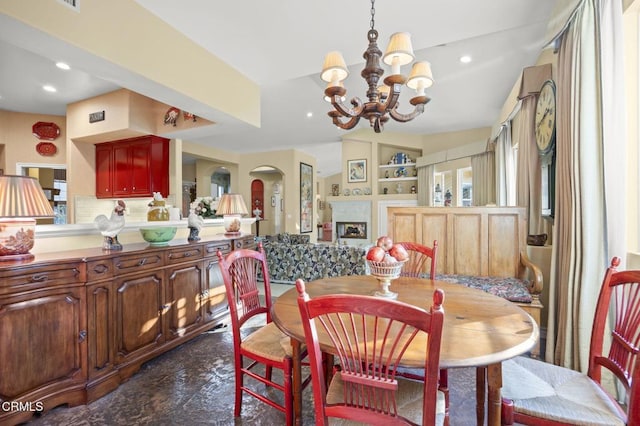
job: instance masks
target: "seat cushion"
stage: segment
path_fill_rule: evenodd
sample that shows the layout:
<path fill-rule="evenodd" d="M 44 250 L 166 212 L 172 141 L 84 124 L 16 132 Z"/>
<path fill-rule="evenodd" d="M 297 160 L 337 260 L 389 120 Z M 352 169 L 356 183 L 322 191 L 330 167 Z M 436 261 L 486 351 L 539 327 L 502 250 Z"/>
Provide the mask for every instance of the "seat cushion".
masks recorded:
<path fill-rule="evenodd" d="M 522 303 L 532 303 L 532 297 L 528 289 L 529 283 L 527 281 L 512 277 L 496 277 L 476 276 L 449 274 L 438 274 L 435 279 L 450 282 L 454 282 L 459 283 L 468 287 L 478 289 L 513 302 Z"/>
<path fill-rule="evenodd" d="M 272 322 L 257 329 L 243 339 L 241 345 L 242 349 L 259 355 L 274 361 L 281 361 L 286 357 L 292 357 L 292 350 L 289 336 L 286 335 Z"/>
<path fill-rule="evenodd" d="M 503 386 L 502 391 L 502 397 L 513 400 L 515 413 L 522 413 L 553 420 L 567 422 L 578 425 L 626 425 L 617 405 L 600 386 L 586 375 L 576 371 L 525 357 L 517 357 L 502 363 Z"/>
<path fill-rule="evenodd" d="M 422 399 L 424 383 L 419 381 L 409 380 L 398 378 L 398 390 L 396 394 L 396 400 L 398 412 L 400 415 L 417 424 L 422 424 Z M 327 392 L 327 404 L 338 404 L 343 402 L 343 391 L 344 383 L 341 378 L 341 373 L 337 372 L 333 377 Z M 443 425 L 445 413 L 445 398 L 443 393 L 438 390 L 437 395 L 436 418 L 436 425 Z M 334 425 L 359 425 L 363 423 L 337 418 L 330 418 L 329 424 Z"/>

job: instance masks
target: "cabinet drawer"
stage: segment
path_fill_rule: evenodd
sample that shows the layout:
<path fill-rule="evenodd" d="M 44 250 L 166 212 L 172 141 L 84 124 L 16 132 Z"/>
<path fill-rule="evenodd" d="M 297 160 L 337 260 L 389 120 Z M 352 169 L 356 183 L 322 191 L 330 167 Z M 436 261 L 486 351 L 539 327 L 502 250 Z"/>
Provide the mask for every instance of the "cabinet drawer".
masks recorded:
<path fill-rule="evenodd" d="M 241 237 L 233 240 L 233 248 L 234 250 L 243 249 L 254 249 L 257 247 L 253 236 L 251 235 L 252 236 Z"/>
<path fill-rule="evenodd" d="M 212 242 L 204 244 L 203 248 L 205 257 L 216 257 L 218 249 L 225 255 L 231 252 L 232 248 L 231 241 L 222 241 L 218 242 Z"/>
<path fill-rule="evenodd" d="M 111 278 L 113 275 L 113 264 L 112 259 L 104 259 L 100 260 L 92 261 L 87 262 L 87 281 L 91 282 L 99 280 Z"/>
<path fill-rule="evenodd" d="M 124 256 L 114 258 L 114 273 L 118 275 L 164 267 L 163 255 L 163 251 L 154 252 L 145 254 Z"/>
<path fill-rule="evenodd" d="M 192 246 L 176 248 L 172 249 L 167 252 L 167 264 L 174 264 L 192 260 L 202 259 L 203 255 L 203 247 L 200 245 L 196 246 Z"/>
<path fill-rule="evenodd" d="M 74 262 L 70 263 L 49 264 L 36 266 L 14 267 L 0 272 L 0 295 L 5 295 L 17 292 L 29 291 L 83 282 L 85 277 L 84 270 L 85 266 L 81 263 Z"/>

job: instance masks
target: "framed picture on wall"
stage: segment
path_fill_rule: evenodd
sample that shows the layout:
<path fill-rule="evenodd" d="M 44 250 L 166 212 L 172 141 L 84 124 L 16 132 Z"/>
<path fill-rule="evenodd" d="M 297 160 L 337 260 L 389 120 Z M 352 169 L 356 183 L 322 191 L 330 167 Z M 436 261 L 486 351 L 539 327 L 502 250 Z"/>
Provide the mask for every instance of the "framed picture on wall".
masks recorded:
<path fill-rule="evenodd" d="M 348 160 L 347 171 L 348 169 L 348 183 L 357 182 L 367 182 L 366 165 L 367 159 L 360 159 L 358 160 Z"/>
<path fill-rule="evenodd" d="M 313 170 L 312 166 L 304 163 L 300 163 L 300 233 L 308 233 L 312 232 L 313 216 Z"/>

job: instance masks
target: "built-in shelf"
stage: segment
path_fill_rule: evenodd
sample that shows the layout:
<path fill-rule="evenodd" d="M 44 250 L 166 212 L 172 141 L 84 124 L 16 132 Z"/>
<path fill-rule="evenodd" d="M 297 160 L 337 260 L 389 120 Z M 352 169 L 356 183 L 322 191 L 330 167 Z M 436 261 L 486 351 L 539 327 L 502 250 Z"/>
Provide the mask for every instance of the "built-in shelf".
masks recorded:
<path fill-rule="evenodd" d="M 383 164 L 378 164 L 378 184 L 377 193 L 382 196 L 387 197 L 396 197 L 399 195 L 415 195 L 418 189 L 418 182 L 416 164 L 416 159 L 422 155 L 422 151 L 418 149 L 414 148 L 378 144 L 378 161 L 382 163 L 388 160 Z"/>
<path fill-rule="evenodd" d="M 389 164 L 379 165 L 379 168 L 382 169 L 394 168 L 405 167 L 415 167 L 415 163 L 403 163 L 401 164 Z"/>
<path fill-rule="evenodd" d="M 379 178 L 378 181 L 381 182 L 388 182 L 407 181 L 416 181 L 419 179 L 416 177 L 400 177 L 398 178 Z"/>

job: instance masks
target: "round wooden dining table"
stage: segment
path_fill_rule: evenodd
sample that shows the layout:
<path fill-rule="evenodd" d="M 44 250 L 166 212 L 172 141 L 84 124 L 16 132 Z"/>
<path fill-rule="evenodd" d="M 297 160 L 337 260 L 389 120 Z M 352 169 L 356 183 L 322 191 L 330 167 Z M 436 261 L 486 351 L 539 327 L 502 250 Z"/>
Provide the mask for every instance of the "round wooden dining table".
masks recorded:
<path fill-rule="evenodd" d="M 477 367 L 477 414 L 478 424 L 484 424 L 484 402 L 487 397 L 487 425 L 500 425 L 501 391 L 502 381 L 501 362 L 529 351 L 536 343 L 539 331 L 537 325 L 530 315 L 518 306 L 502 298 L 455 283 L 425 279 L 401 277 L 392 281 L 389 291 L 397 293 L 397 300 L 428 310 L 432 303 L 434 289 L 443 289 L 445 296 L 443 306 L 445 313 L 440 358 L 440 368 Z M 301 413 L 301 373 L 300 345 L 305 338 L 297 301 L 297 289 L 293 286 L 275 300 L 272 306 L 272 318 L 275 324 L 291 338 L 294 365 L 293 378 L 294 406 L 296 423 L 300 425 Z M 307 292 L 311 298 L 329 294 L 348 294 L 371 295 L 381 288 L 375 277 L 354 275 L 316 280 L 305 284 Z M 424 351 L 409 351 L 410 355 L 403 357 L 403 366 L 412 367 L 424 365 Z M 321 344 L 330 346 L 330 342 L 321 342 Z"/>

